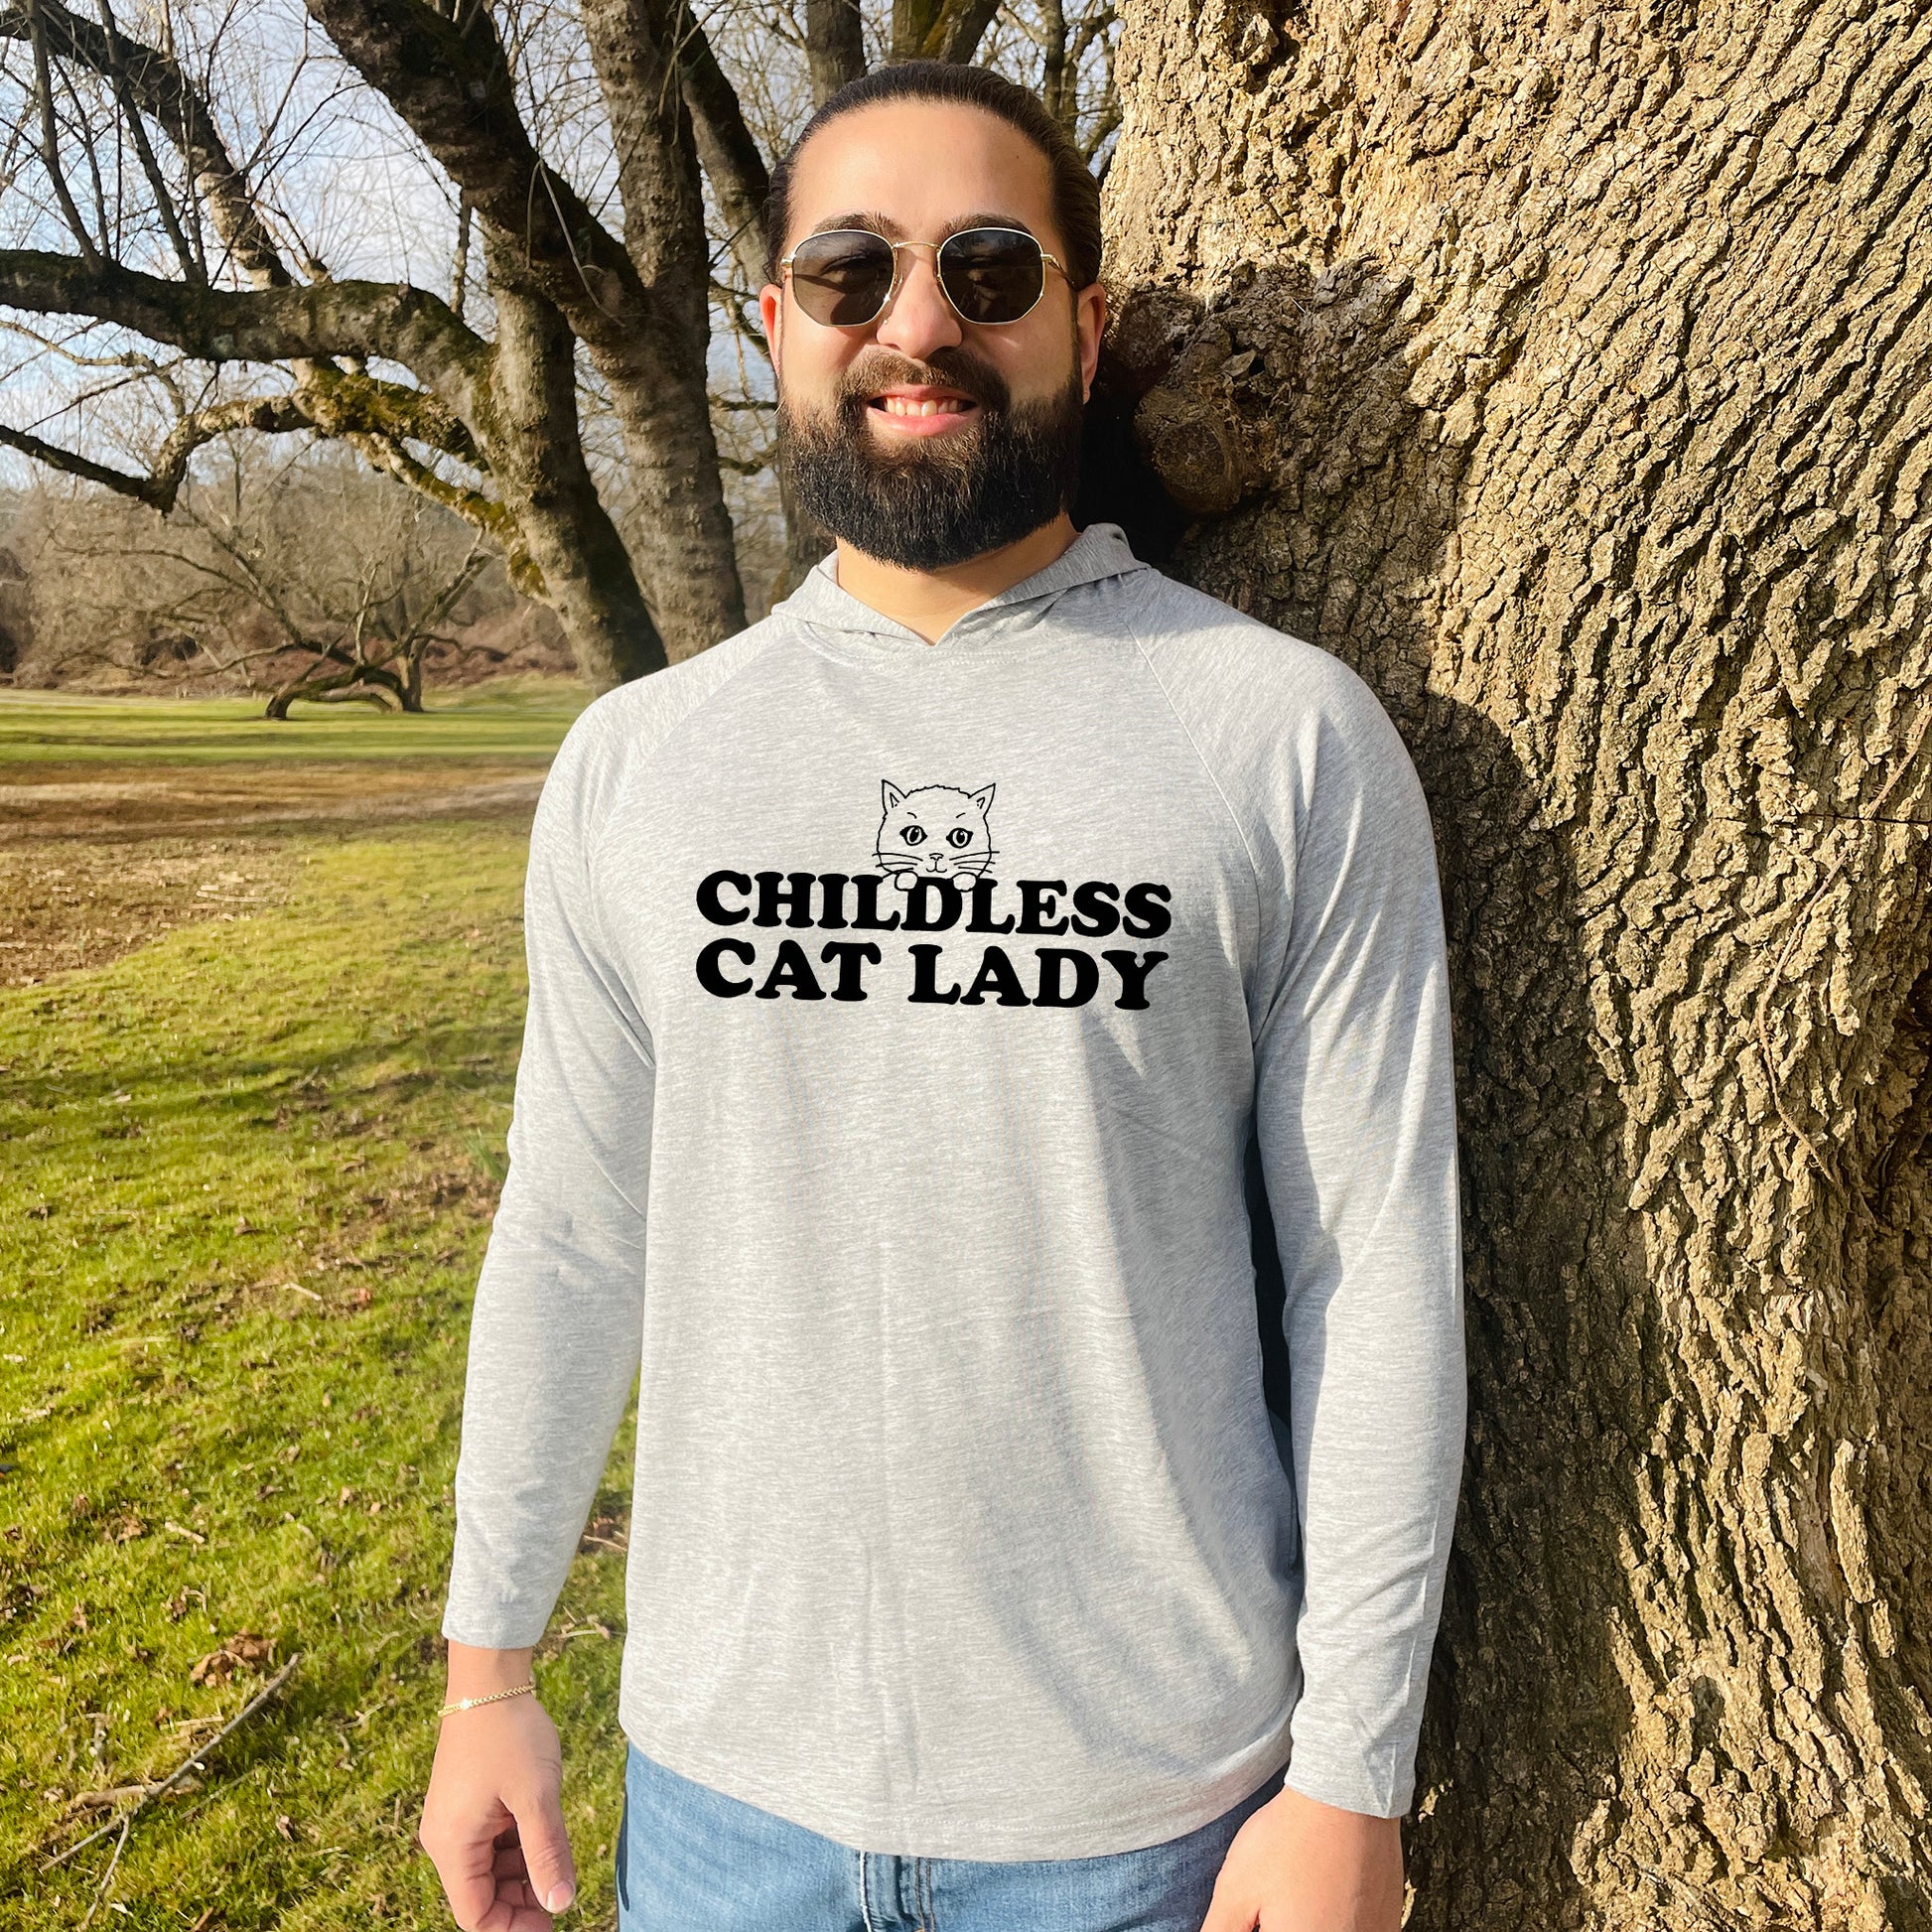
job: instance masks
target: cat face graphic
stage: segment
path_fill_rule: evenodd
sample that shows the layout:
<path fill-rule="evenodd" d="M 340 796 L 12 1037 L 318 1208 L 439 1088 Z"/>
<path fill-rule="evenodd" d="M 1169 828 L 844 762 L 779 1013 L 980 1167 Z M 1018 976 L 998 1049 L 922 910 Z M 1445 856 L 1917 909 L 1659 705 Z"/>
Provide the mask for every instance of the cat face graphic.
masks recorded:
<path fill-rule="evenodd" d="M 902 790 L 888 780 L 881 782 L 884 813 L 876 840 L 875 859 L 880 871 L 893 878 L 897 890 L 908 893 L 918 877 L 943 877 L 969 881 L 985 872 L 994 854 L 988 817 L 996 786 L 989 784 L 971 793 L 952 786 L 933 784 Z"/>

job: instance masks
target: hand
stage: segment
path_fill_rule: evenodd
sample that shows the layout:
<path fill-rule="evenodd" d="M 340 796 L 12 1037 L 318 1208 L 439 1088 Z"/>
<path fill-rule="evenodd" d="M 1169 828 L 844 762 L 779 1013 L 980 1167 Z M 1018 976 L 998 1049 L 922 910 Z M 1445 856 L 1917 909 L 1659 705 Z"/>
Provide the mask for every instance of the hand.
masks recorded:
<path fill-rule="evenodd" d="M 1286 1787 L 1243 1822 L 1226 1853 L 1201 1932 L 1399 1932 L 1405 1898 L 1399 1818 L 1382 1818 L 1332 1807 Z"/>
<path fill-rule="evenodd" d="M 555 1726 L 533 1693 L 450 1715 L 443 1719 L 419 1838 L 437 1870 L 458 1926 L 465 1932 L 552 1932 L 552 1913 L 566 1908 L 575 1894 L 575 1869 L 561 1809 L 561 1747 Z"/>

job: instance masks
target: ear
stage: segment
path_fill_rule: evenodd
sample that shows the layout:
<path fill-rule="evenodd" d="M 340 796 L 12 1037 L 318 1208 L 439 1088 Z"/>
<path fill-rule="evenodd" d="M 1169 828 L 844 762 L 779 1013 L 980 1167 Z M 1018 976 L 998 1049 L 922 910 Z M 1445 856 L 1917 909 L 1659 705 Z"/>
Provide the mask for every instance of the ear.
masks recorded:
<path fill-rule="evenodd" d="M 889 812 L 901 803 L 905 794 L 890 780 L 882 780 L 883 809 Z"/>
<path fill-rule="evenodd" d="M 784 313 L 782 285 L 766 284 L 760 289 L 759 301 L 761 327 L 766 342 L 775 380 L 782 383 L 783 324 Z"/>
<path fill-rule="evenodd" d="M 989 811 L 996 788 L 995 784 L 990 783 L 980 790 L 970 794 L 973 802 L 983 815 Z"/>
<path fill-rule="evenodd" d="M 1074 332 L 1084 399 L 1090 401 L 1100 355 L 1101 343 L 1108 327 L 1109 307 L 1104 284 L 1097 282 L 1089 288 L 1074 294 Z"/>

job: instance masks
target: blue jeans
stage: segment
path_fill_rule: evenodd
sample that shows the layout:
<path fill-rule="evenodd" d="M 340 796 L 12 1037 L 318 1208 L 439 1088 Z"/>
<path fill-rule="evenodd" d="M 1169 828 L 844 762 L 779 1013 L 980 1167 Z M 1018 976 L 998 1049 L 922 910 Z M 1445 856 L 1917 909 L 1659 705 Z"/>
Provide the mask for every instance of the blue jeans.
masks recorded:
<path fill-rule="evenodd" d="M 680 1776 L 628 1745 L 623 1812 L 617 1843 L 618 1932 L 1199 1932 L 1224 1856 L 1240 1824 L 1282 1787 L 1281 1771 L 1219 1818 L 1179 1838 L 1130 1852 L 1061 1860 L 987 1862 L 862 1852 Z"/>

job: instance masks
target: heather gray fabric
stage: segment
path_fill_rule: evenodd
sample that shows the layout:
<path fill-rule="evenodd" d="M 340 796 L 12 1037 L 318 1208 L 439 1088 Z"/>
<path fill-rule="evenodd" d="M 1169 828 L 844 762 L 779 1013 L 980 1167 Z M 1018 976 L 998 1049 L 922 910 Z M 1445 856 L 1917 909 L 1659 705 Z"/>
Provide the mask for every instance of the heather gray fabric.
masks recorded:
<path fill-rule="evenodd" d="M 1436 856 L 1425 798 L 1399 736 L 1365 683 L 1338 661 L 1136 561 L 1117 525 L 1090 525 L 1055 563 L 961 618 L 934 646 L 840 589 L 829 557 L 766 620 L 704 654 L 599 699 L 568 734 L 537 808 L 527 884 L 528 1012 L 504 1192 L 476 1296 L 445 1634 L 477 1646 L 528 1646 L 545 1631 L 641 1360 L 620 1719 L 637 1748 L 680 1774 L 856 1848 L 937 1858 L 1052 1860 L 1143 1848 L 1215 1819 L 1286 1762 L 1293 1788 L 1359 1812 L 1405 1811 L 1458 1485 L 1465 1403 L 1450 1034 Z M 1291 1481 L 1263 1398 L 1241 1156 L 1255 1118 L 1287 1286 Z"/>

